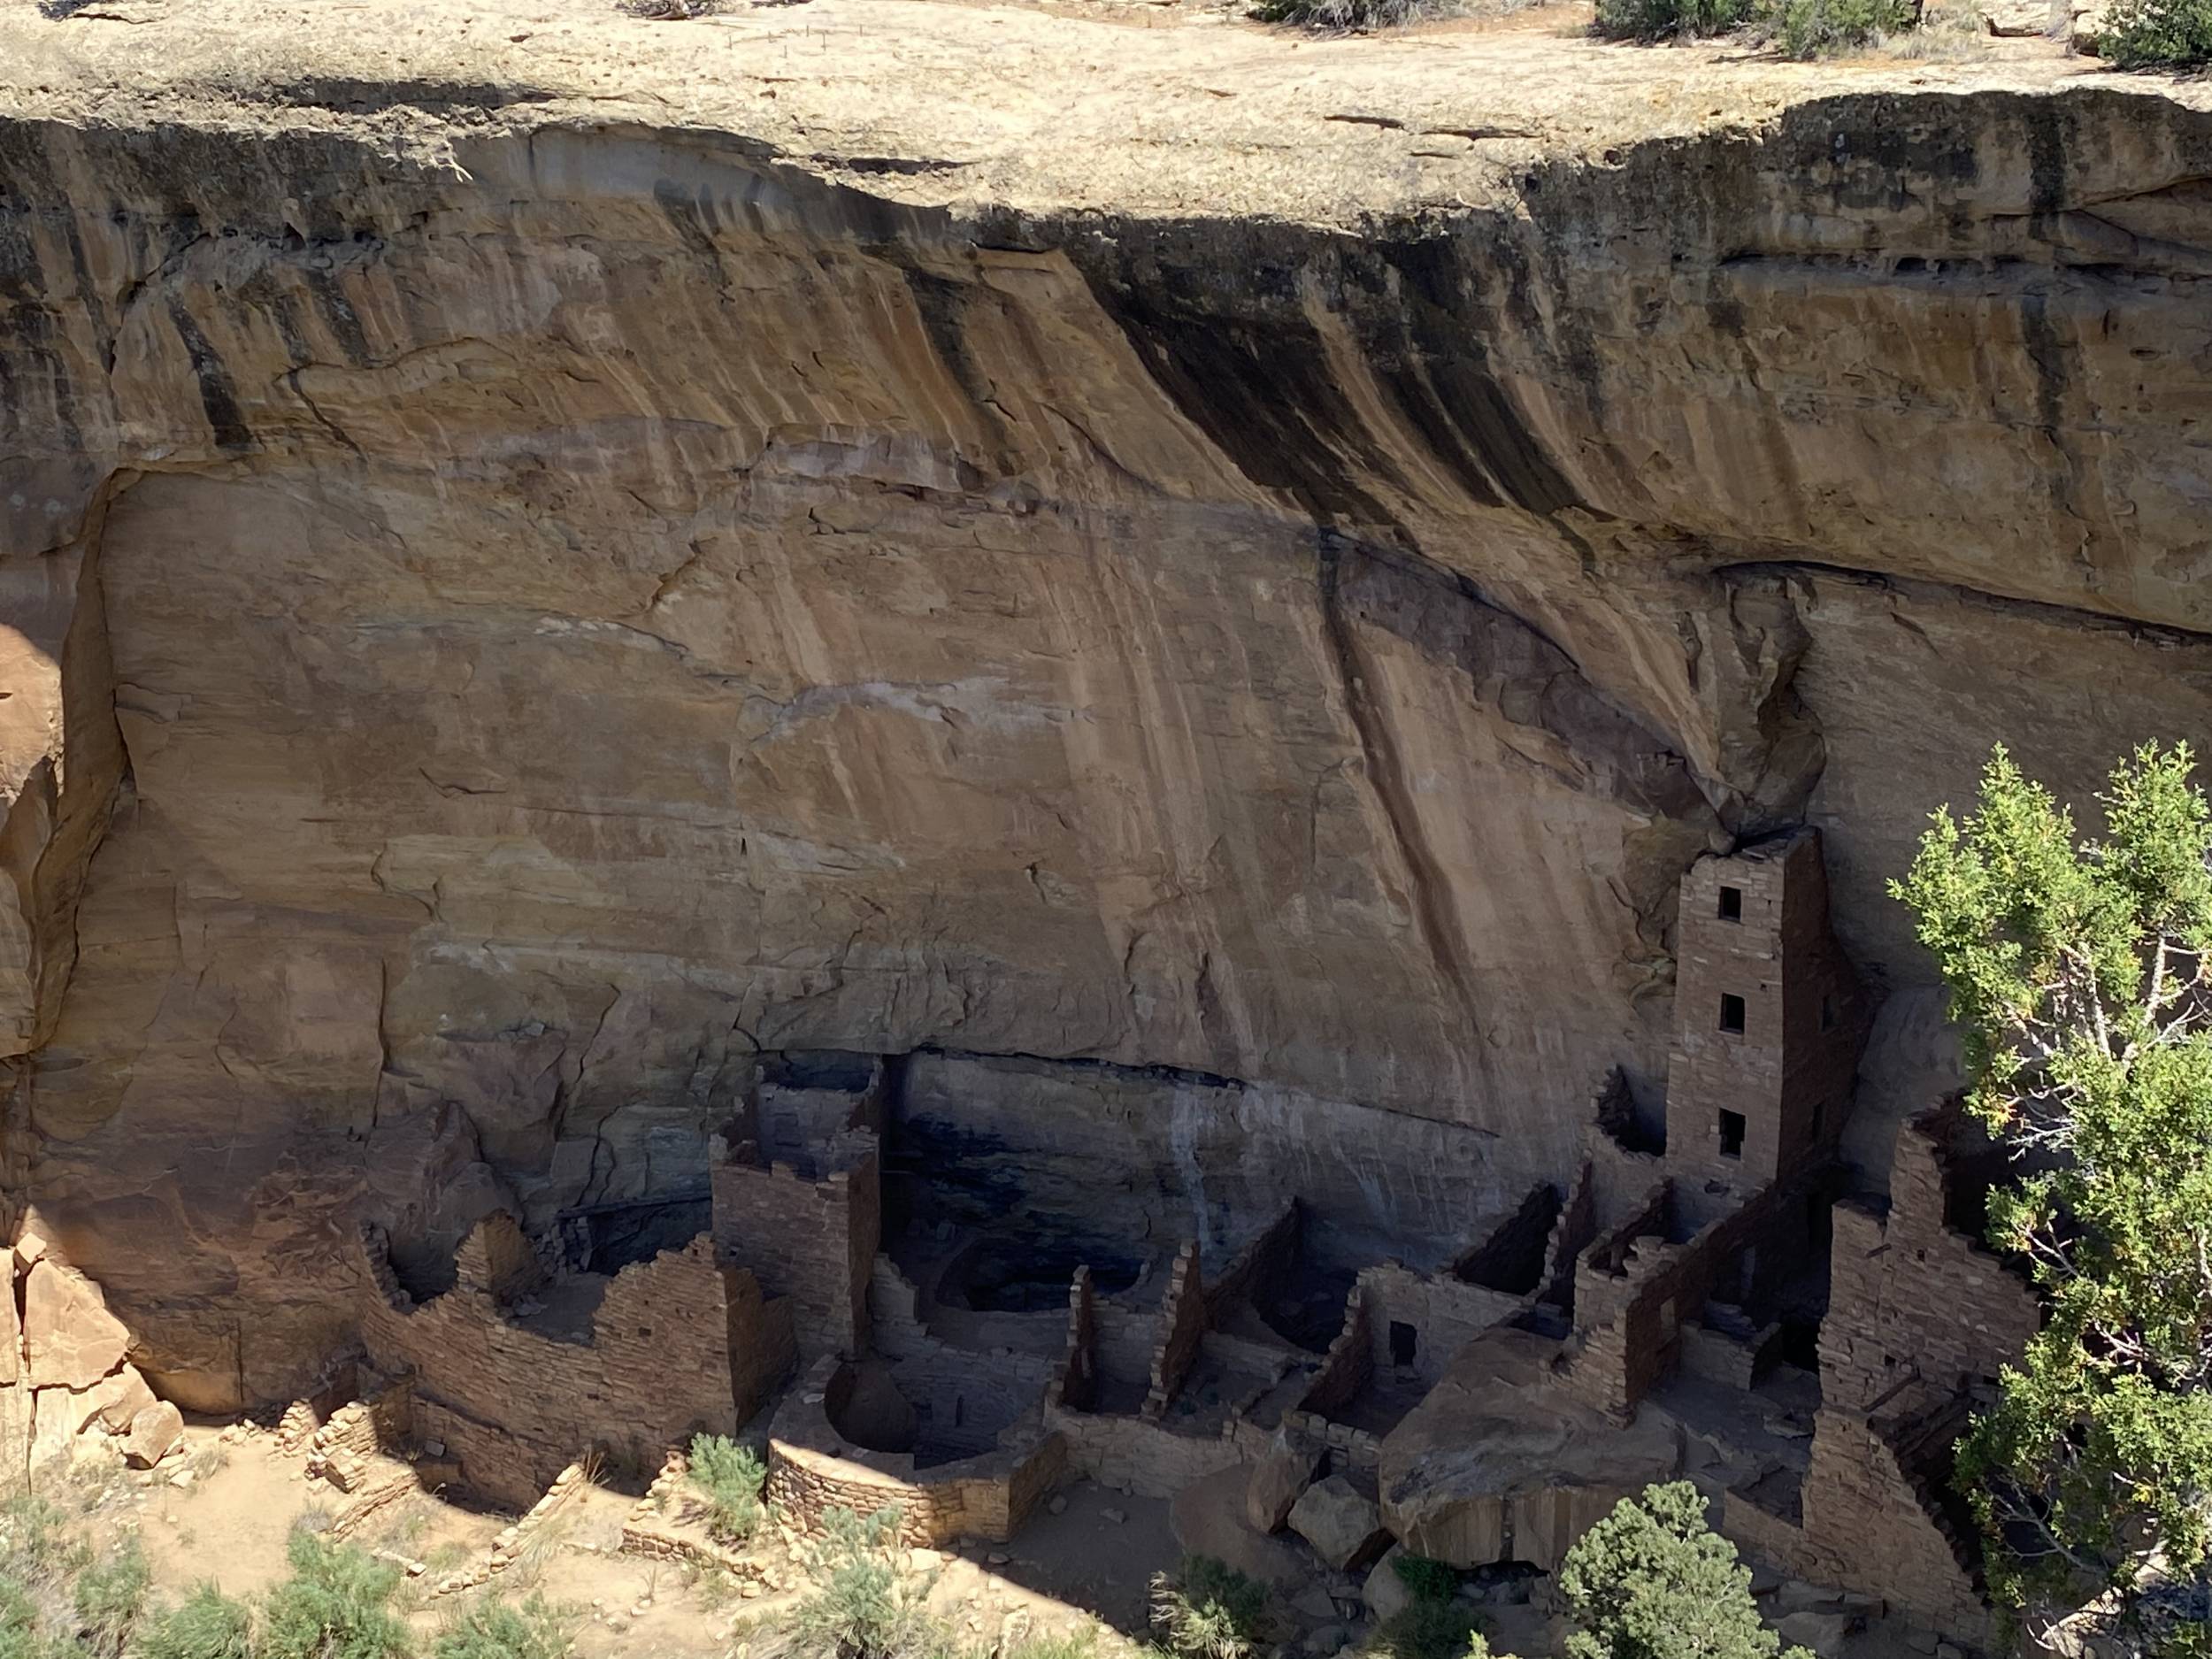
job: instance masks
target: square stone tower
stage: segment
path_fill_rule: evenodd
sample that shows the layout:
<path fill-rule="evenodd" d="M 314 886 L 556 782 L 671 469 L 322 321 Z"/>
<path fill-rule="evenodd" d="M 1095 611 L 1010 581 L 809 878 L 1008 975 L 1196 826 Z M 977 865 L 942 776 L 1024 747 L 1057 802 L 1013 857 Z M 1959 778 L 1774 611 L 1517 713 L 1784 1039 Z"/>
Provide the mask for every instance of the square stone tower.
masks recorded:
<path fill-rule="evenodd" d="M 1824 865 L 1817 831 L 1804 828 L 1729 855 L 1703 856 L 1685 877 L 1680 889 L 1674 1038 L 1668 1075 L 1666 1161 L 1692 1212 L 1709 1210 L 1700 1196 L 1741 1195 L 1793 1175 L 1834 1147 L 1851 1102 L 1866 1019 L 1864 1000 L 1854 972 L 1830 931 Z"/>

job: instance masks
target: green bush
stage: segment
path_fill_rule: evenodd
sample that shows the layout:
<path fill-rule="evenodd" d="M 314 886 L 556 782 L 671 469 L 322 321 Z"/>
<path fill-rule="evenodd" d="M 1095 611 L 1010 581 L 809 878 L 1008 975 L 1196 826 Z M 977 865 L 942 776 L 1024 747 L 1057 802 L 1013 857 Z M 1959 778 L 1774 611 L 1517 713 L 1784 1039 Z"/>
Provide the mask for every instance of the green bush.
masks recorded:
<path fill-rule="evenodd" d="M 1604 38 L 1650 42 L 1670 39 L 1712 35 L 1724 33 L 1747 21 L 1752 14 L 1752 0 L 1598 0 L 1593 31 Z"/>
<path fill-rule="evenodd" d="M 152 1616 L 144 1622 L 132 1651 L 134 1659 L 252 1659 L 250 1610 L 242 1602 L 225 1595 L 212 1582 L 203 1582 L 180 1605 Z"/>
<path fill-rule="evenodd" d="M 1187 1555 L 1174 1576 L 1157 1574 L 1152 1581 L 1151 1622 L 1162 1647 L 1177 1659 L 1251 1659 L 1265 1640 L 1268 1616 L 1266 1586 L 1210 1556 Z"/>
<path fill-rule="evenodd" d="M 688 1475 L 692 1483 L 706 1498 L 709 1507 L 708 1529 L 714 1538 L 726 1543 L 742 1543 L 756 1531 L 765 1511 L 761 1496 L 766 1476 L 765 1464 L 753 1449 L 723 1436 L 702 1434 L 694 1438 L 688 1452 Z"/>
<path fill-rule="evenodd" d="M 64 1512 L 53 1504 L 37 1497 L 18 1496 L 0 1503 L 0 1574 L 27 1587 L 52 1583 L 83 1568 L 90 1553 L 69 1530 Z"/>
<path fill-rule="evenodd" d="M 1778 0 L 1769 17 L 1774 36 L 1786 57 L 1805 60 L 1825 53 L 1862 48 L 1917 26 L 1917 8 L 1907 0 Z"/>
<path fill-rule="evenodd" d="M 1472 1611 L 1448 1595 L 1444 1599 L 1417 1598 L 1412 1604 L 1382 1623 L 1360 1650 L 1365 1659 L 1461 1659 L 1471 1651 L 1471 1639 L 1476 1635 L 1476 1621 Z"/>
<path fill-rule="evenodd" d="M 293 1576 L 271 1592 L 265 1602 L 256 1659 L 404 1659 L 411 1646 L 409 1629 L 389 1607 L 401 1578 L 398 1568 L 377 1562 L 357 1548 L 333 1542 L 316 1533 L 295 1529 L 287 1547 Z"/>
<path fill-rule="evenodd" d="M 1750 1592 L 1751 1572 L 1741 1564 L 1734 1547 L 1709 1530 L 1704 1499 L 1691 1482 L 1679 1481 L 1647 1486 L 1640 1499 L 1624 1499 L 1567 1552 L 1557 1580 L 1577 1628 L 1567 1642 L 1569 1659 L 1812 1659 L 1801 1647 L 1781 1652 L 1778 1636 L 1763 1624 Z"/>
<path fill-rule="evenodd" d="M 1249 15 L 1259 21 L 1292 24 L 1323 29 L 1363 29 L 1399 26 L 1449 11 L 1448 0 L 1262 0 L 1251 9 Z"/>
<path fill-rule="evenodd" d="M 1409 1554 L 1400 1554 L 1392 1558 L 1395 1575 L 1417 1601 L 1448 1601 L 1456 1592 L 1459 1577 L 1457 1571 L 1444 1562 L 1425 1556 Z"/>
<path fill-rule="evenodd" d="M 821 1533 L 801 1546 L 800 1557 L 812 1582 L 811 1593 L 784 1619 L 782 1650 L 810 1659 L 901 1659 L 945 1651 L 947 1639 L 927 1617 L 925 1606 L 932 1580 L 910 1570 L 900 1534 L 902 1517 L 895 1508 L 887 1507 L 864 1517 L 839 1507 L 824 1513 Z"/>
<path fill-rule="evenodd" d="M 36 1659 L 45 1649 L 38 1631 L 39 1620 L 36 1607 L 22 1585 L 8 1579 L 0 1581 L 0 1659 Z"/>
<path fill-rule="evenodd" d="M 2212 64 L 2212 0 L 2116 0 L 2093 44 L 2097 55 L 2122 69 L 2194 69 Z"/>
<path fill-rule="evenodd" d="M 432 1647 L 432 1659 L 561 1659 L 571 1650 L 574 1624 L 539 1598 L 532 1595 L 518 1609 L 494 1601 L 479 1601 L 439 1634 Z"/>
<path fill-rule="evenodd" d="M 136 1541 L 132 1539 L 107 1558 L 81 1571 L 72 1594 L 81 1642 L 91 1654 L 111 1659 L 119 1655 L 145 1605 L 150 1583 L 150 1570 Z"/>

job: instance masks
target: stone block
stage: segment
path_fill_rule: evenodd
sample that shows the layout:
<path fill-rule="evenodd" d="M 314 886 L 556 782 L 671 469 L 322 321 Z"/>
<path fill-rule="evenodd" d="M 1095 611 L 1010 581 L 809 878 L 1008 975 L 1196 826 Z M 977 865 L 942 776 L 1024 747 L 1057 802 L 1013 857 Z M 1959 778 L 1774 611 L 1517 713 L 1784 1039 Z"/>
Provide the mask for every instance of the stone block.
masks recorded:
<path fill-rule="evenodd" d="M 158 1402 L 141 1410 L 132 1418 L 124 1449 L 126 1462 L 133 1467 L 151 1468 L 178 1446 L 182 1438 L 183 1424 L 180 1410 L 173 1402 Z"/>
<path fill-rule="evenodd" d="M 1392 1539 L 1383 1526 L 1378 1505 L 1340 1474 L 1309 1486 L 1292 1508 L 1288 1519 L 1290 1527 L 1309 1542 L 1325 1563 L 1338 1571 L 1351 1571 L 1368 1564 L 1391 1546 Z"/>
<path fill-rule="evenodd" d="M 1846 1639 L 1859 1622 L 1846 1613 L 1802 1610 L 1783 1617 L 1777 1627 L 1786 1647 L 1807 1647 L 1822 1659 L 1839 1659 Z"/>
<path fill-rule="evenodd" d="M 1323 1457 L 1320 1448 L 1287 1436 L 1278 1436 L 1267 1453 L 1252 1466 L 1246 1491 L 1246 1519 L 1258 1532 L 1271 1533 L 1282 1528 L 1295 1504 L 1321 1471 Z"/>
<path fill-rule="evenodd" d="M 1385 1622 L 1410 1607 L 1415 1598 L 1396 1570 L 1397 1562 L 1407 1554 L 1402 1546 L 1393 1544 L 1365 1576 L 1361 1595 L 1371 1617 L 1379 1623 Z"/>

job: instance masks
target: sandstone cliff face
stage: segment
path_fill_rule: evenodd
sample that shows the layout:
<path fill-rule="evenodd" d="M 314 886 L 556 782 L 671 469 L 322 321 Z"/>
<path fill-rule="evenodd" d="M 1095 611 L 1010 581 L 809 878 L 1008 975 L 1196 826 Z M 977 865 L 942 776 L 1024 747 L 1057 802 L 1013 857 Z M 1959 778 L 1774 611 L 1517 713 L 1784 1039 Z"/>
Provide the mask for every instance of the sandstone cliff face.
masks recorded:
<path fill-rule="evenodd" d="M 1909 997 L 1928 978 L 1880 884 L 2000 738 L 2078 797 L 2124 743 L 2204 733 L 2212 696 L 2212 114 L 2106 83 L 2069 91 L 1823 96 L 1760 124 L 1519 164 L 1493 201 L 1349 226 L 927 199 L 925 157 L 813 157 L 741 136 L 417 87 L 414 149 L 326 114 L 338 95 L 291 88 L 273 114 L 0 120 L 0 588 L 4 595 L 0 1035 L 14 1058 L 11 1155 L 47 1230 L 104 1286 L 164 1389 L 211 1406 L 292 1388 L 350 1319 L 340 1225 L 366 1204 L 406 1239 L 451 1240 L 503 1186 L 532 1213 L 697 1184 L 709 1132 L 767 1050 L 941 1051 L 950 1087 L 1063 1066 L 1071 1088 L 1163 1090 L 1257 1144 L 1297 1122 L 1385 1122 L 1316 1145 L 1419 1146 L 1417 1118 L 1473 1131 L 1432 1156 L 1445 1176 L 1354 1179 L 1379 1229 L 1448 1254 L 1462 1217 L 1563 1171 L 1602 1074 L 1661 1079 L 1675 883 L 1699 851 L 1803 820 L 1825 832 L 1839 932 L 1871 982 Z"/>

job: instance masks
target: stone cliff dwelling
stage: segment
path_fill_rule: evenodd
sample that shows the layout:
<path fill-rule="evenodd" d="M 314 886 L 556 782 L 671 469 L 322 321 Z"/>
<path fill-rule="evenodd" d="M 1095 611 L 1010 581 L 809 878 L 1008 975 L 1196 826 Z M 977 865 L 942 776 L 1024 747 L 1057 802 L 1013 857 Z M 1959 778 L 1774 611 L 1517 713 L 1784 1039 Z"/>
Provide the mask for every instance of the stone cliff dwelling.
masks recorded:
<path fill-rule="evenodd" d="M 1886 1200 L 1853 1192 L 1839 1156 L 1868 1022 L 1864 995 L 1830 931 L 1819 835 L 1801 829 L 1697 860 L 1681 886 L 1674 1033 L 1662 1099 L 1641 1101 L 1617 1071 L 1603 1079 L 1563 1179 L 1469 1209 L 1463 1233 L 1386 1256 L 1371 1191 L 1321 1180 L 1302 1188 L 1294 1159 L 1218 1193 L 1192 1181 L 1159 1099 L 1136 1104 L 1104 1143 L 1095 1121 L 1005 1115 L 1023 1076 L 943 1056 L 791 1051 L 772 1060 L 705 1139 L 706 1202 L 684 1168 L 668 1192 L 524 1225 L 518 1202 L 485 1210 L 430 1283 L 403 1285 L 385 1221 L 359 1225 L 358 1345 L 293 1415 L 355 1524 L 424 1477 L 519 1512 L 563 1489 L 580 1457 L 645 1477 L 693 1435 L 764 1425 L 771 1496 L 795 1520 L 895 1505 L 914 1544 L 1013 1540 L 1054 1491 L 1078 1479 L 1161 1499 L 1270 1482 L 1280 1526 L 1310 1482 L 1346 1487 L 1372 1518 L 1328 1566 L 1366 1568 L 1389 1542 L 1460 1565 L 1545 1571 L 1619 1495 L 1686 1468 L 1710 1490 L 1729 1536 L 1790 1572 L 1871 1595 L 1955 1641 L 1987 1640 L 1973 1535 L 1943 1476 L 1961 1415 L 2036 1325 L 2033 1297 L 1959 1225 L 1976 1192 L 1955 1109 L 1935 1102 L 1900 1132 Z M 41 1434 L 47 1422 L 35 1293 L 25 1310 Z M 1479 1160 L 1473 1137 L 1425 1156 Z"/>
<path fill-rule="evenodd" d="M 1197 0 L 813 0 L 655 23 L 601 0 L 125 0 L 93 6 L 0 3 L 0 1448 L 37 1471 L 96 1456 L 157 1494 L 211 1434 L 280 1446 L 286 1493 L 365 1540 L 435 1490 L 476 1528 L 437 1594 L 477 1588 L 550 1524 L 611 1496 L 611 1555 L 730 1567 L 662 1513 L 698 1430 L 757 1446 L 782 1516 L 893 1503 L 915 1548 L 1079 1557 L 1104 1507 L 1133 1517 L 1107 1564 L 1128 1582 L 1188 1548 L 1308 1592 L 1310 1637 L 1367 1624 L 1409 1553 L 1540 1605 L 1571 1541 L 1622 1494 L 1680 1475 L 1773 1589 L 1867 1625 L 1821 1659 L 1954 1659 L 1993 1640 L 1949 1448 L 2039 1316 L 2024 1281 L 1978 1242 L 1995 1164 L 1962 1112 L 1945 994 L 1886 883 L 2001 740 L 2076 803 L 2129 746 L 2212 731 L 2203 364 L 2212 361 L 2212 81 L 2111 74 L 2044 35 L 2042 0 L 1942 0 L 1970 51 L 1788 63 L 1723 42 L 1598 46 L 1573 0 L 1401 35 L 1310 36 Z"/>

